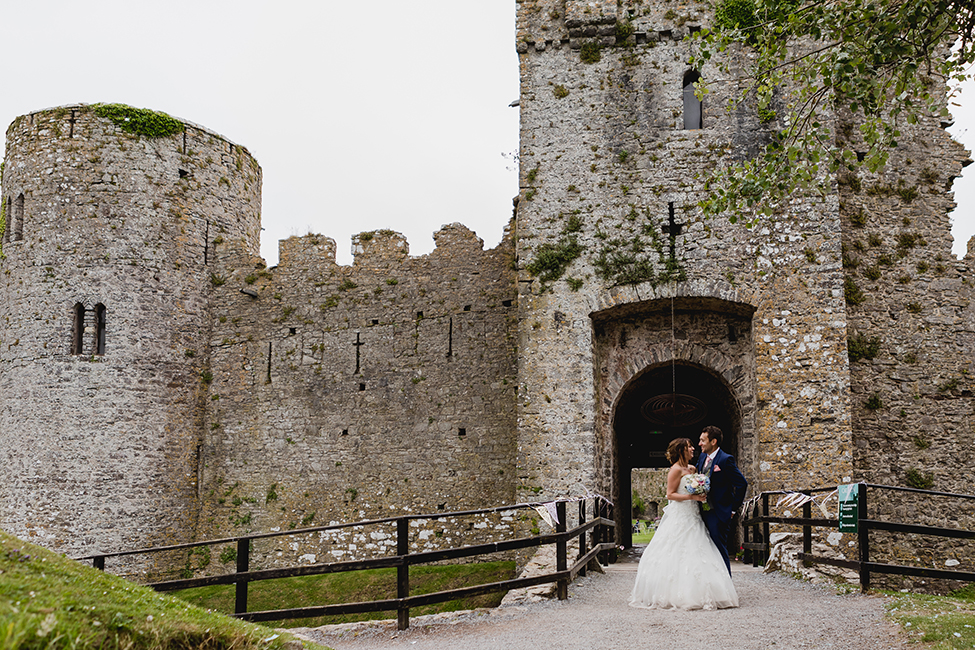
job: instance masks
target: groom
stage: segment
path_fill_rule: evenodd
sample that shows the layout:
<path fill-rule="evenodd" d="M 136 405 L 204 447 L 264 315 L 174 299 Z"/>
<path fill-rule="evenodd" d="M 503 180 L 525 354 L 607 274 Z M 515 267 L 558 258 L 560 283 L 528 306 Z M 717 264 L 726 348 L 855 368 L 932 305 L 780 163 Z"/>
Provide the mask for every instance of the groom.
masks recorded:
<path fill-rule="evenodd" d="M 710 475 L 710 489 L 707 499 L 710 509 L 702 511 L 702 516 L 710 536 L 721 554 L 730 574 L 730 561 L 727 549 L 727 542 L 732 517 L 742 506 L 747 486 L 747 481 L 736 466 L 734 457 L 721 450 L 722 432 L 717 426 L 708 426 L 703 429 L 699 440 L 702 452 L 698 460 L 697 468 L 700 473 Z"/>

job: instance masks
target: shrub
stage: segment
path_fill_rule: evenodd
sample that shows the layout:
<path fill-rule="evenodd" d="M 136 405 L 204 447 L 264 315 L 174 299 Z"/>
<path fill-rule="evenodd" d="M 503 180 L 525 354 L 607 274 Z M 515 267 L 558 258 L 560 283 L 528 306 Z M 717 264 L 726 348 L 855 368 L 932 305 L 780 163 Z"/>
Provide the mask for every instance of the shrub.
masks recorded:
<path fill-rule="evenodd" d="M 601 57 L 601 46 L 596 42 L 590 41 L 582 45 L 580 52 L 581 61 L 585 63 L 595 63 L 600 61 Z"/>
<path fill-rule="evenodd" d="M 880 346 L 880 341 L 879 337 L 872 337 L 868 338 L 864 335 L 859 333 L 848 340 L 848 357 L 851 362 L 855 362 L 863 359 L 871 360 L 875 358 L 879 352 Z"/>
<path fill-rule="evenodd" d="M 847 276 L 844 281 L 844 294 L 847 304 L 852 305 L 857 305 L 863 303 L 866 299 L 866 297 L 862 290 L 858 287 L 853 279 Z"/>
<path fill-rule="evenodd" d="M 934 479 L 932 474 L 923 472 L 915 468 L 912 468 L 907 472 L 906 481 L 909 486 L 919 489 L 931 489 L 934 485 Z"/>

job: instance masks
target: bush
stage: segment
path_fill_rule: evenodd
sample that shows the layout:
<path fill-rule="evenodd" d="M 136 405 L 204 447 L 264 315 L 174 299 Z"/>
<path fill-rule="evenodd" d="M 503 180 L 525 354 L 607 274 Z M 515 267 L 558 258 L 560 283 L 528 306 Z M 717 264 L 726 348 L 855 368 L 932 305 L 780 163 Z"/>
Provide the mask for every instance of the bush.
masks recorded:
<path fill-rule="evenodd" d="M 600 61 L 601 57 L 601 47 L 597 42 L 591 41 L 582 45 L 580 52 L 580 56 L 583 63 L 595 63 Z"/>
<path fill-rule="evenodd" d="M 933 475 L 929 473 L 924 473 L 915 468 L 911 468 L 907 473 L 906 480 L 909 486 L 918 489 L 929 489 L 933 487 L 934 483 Z"/>
<path fill-rule="evenodd" d="M 879 352 L 880 346 L 880 341 L 879 337 L 872 337 L 868 338 L 862 334 L 858 334 L 848 339 L 848 357 L 851 362 L 855 362 L 863 359 L 871 360 L 875 358 Z"/>

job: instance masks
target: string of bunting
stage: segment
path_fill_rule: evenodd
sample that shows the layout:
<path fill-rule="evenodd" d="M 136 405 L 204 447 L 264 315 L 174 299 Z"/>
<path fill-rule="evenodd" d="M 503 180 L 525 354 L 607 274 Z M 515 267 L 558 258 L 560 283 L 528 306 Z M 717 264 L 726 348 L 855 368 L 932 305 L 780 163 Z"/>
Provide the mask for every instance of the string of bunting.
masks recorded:
<path fill-rule="evenodd" d="M 828 499 L 837 495 L 837 490 L 835 489 L 818 499 L 813 496 L 794 492 L 790 492 L 783 496 L 776 502 L 776 506 L 783 505 L 790 508 L 803 506 L 807 503 L 811 503 L 819 508 L 825 518 L 831 518 L 826 506 Z"/>
<path fill-rule="evenodd" d="M 558 502 L 573 503 L 594 498 L 604 502 L 612 506 L 614 503 L 602 495 L 594 493 L 588 493 L 584 495 L 575 497 L 561 498 L 555 501 L 536 503 L 531 503 L 517 504 L 520 506 L 527 506 L 532 508 L 537 511 L 543 520 L 552 528 L 559 522 L 557 514 L 556 505 Z"/>
<path fill-rule="evenodd" d="M 798 492 L 788 492 L 779 498 L 775 505 L 776 507 L 783 506 L 787 508 L 797 508 L 809 503 L 815 505 L 823 514 L 824 518 L 831 518 L 827 505 L 828 500 L 837 496 L 838 492 L 836 489 L 820 497 L 816 497 Z M 742 513 L 746 513 L 751 512 L 761 497 L 760 493 L 748 500 L 742 507 Z"/>

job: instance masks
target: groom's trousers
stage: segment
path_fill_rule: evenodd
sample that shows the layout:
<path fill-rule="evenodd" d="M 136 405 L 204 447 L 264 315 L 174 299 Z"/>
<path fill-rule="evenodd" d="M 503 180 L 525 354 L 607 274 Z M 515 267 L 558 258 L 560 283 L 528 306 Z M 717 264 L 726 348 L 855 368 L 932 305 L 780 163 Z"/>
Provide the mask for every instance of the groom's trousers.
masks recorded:
<path fill-rule="evenodd" d="M 704 511 L 702 515 L 703 520 L 711 538 L 721 555 L 725 563 L 730 576 L 731 572 L 730 560 L 727 549 L 727 541 L 731 526 L 731 521 L 721 521 L 715 512 L 711 511 Z"/>

